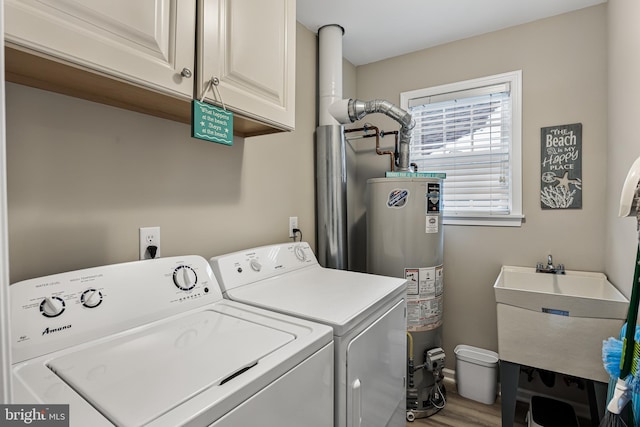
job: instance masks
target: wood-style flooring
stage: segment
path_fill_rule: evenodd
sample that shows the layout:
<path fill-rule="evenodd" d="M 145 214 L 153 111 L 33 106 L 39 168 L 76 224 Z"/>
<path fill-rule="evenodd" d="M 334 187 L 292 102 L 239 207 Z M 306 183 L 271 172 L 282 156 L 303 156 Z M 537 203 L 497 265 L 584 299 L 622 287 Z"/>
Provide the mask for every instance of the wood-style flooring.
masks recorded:
<path fill-rule="evenodd" d="M 426 418 L 417 419 L 413 422 L 407 422 L 405 427 L 420 427 L 429 426 L 436 427 L 440 426 L 455 427 L 476 427 L 480 426 L 493 427 L 501 427 L 501 409 L 499 397 L 494 405 L 486 405 L 460 396 L 454 391 L 447 390 L 447 402 L 444 408 L 436 414 Z M 528 405 L 522 402 L 517 402 L 514 427 L 527 427 L 526 415 L 528 410 Z M 592 425 L 587 420 L 579 419 L 581 427 Z"/>
<path fill-rule="evenodd" d="M 476 427 L 480 426 L 495 427 L 501 426 L 501 408 L 499 399 L 492 405 L 486 405 L 460 396 L 454 391 L 447 390 L 447 402 L 444 408 L 436 414 L 426 418 L 421 418 L 417 419 L 413 422 L 407 422 L 406 427 L 440 426 L 463 427 Z M 525 404 L 518 402 L 516 409 L 515 422 L 514 427 L 522 427 L 527 425 L 525 420 L 527 409 Z"/>

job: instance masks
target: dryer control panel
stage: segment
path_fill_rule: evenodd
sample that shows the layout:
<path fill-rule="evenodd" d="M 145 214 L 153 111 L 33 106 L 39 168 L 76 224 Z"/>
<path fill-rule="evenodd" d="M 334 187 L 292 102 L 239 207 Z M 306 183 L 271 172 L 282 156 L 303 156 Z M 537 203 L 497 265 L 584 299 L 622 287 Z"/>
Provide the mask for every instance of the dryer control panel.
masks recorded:
<path fill-rule="evenodd" d="M 314 266 L 320 266 L 308 243 L 304 242 L 294 243 L 272 245 L 259 247 L 211 258 L 210 262 L 216 278 L 222 286 L 224 292 L 245 285 L 299 269 Z"/>
<path fill-rule="evenodd" d="M 196 256 L 162 258 L 91 268 L 22 281 L 10 286 L 11 321 L 13 361 L 17 362 L 132 328 L 179 313 L 200 307 L 222 299 L 221 291 L 209 264 L 204 258 Z"/>

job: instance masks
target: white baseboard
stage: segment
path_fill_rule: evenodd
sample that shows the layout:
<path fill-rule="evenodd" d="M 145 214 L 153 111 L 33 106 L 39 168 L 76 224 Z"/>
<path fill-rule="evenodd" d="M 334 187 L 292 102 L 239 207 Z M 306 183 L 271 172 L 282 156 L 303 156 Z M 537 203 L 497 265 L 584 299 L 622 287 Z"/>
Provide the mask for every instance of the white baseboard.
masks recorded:
<path fill-rule="evenodd" d="M 450 386 L 456 387 L 455 372 L 455 370 L 444 368 L 443 371 L 444 378 L 443 381 L 445 383 L 445 387 Z"/>
<path fill-rule="evenodd" d="M 528 405 L 532 396 L 537 395 L 565 402 L 571 405 L 576 413 L 577 416 L 586 419 L 590 419 L 590 412 L 589 407 L 587 404 L 560 399 L 555 396 L 537 392 L 535 393 L 530 390 L 518 388 L 516 396 L 516 400 L 527 404 Z M 444 368 L 443 371 L 444 378 L 443 380 L 445 387 L 454 388 L 456 387 L 456 383 L 455 370 Z M 498 384 L 498 393 L 500 393 L 500 384 Z"/>

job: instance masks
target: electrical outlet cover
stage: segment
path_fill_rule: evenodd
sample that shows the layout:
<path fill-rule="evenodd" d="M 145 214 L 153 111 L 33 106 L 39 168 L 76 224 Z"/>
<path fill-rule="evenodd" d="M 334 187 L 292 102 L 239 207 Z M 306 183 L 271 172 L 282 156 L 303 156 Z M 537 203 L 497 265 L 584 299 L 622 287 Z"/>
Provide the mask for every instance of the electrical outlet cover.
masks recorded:
<path fill-rule="evenodd" d="M 298 227 L 298 217 L 289 217 L 289 237 L 293 239 L 294 235 L 293 229 L 297 229 Z"/>
<path fill-rule="evenodd" d="M 151 259 L 151 257 L 147 250 L 147 246 L 155 246 L 157 247 L 155 258 L 159 258 L 161 256 L 160 245 L 160 227 L 143 227 L 139 229 L 139 259 Z"/>

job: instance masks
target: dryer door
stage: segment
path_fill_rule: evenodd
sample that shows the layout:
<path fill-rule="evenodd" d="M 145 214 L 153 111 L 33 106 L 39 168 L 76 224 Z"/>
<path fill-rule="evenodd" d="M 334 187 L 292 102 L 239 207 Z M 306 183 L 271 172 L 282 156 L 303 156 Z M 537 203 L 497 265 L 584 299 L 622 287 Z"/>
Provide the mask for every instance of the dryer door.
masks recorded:
<path fill-rule="evenodd" d="M 347 350 L 347 427 L 385 427 L 398 411 L 398 406 L 402 408 L 402 419 L 404 421 L 406 360 L 406 330 L 405 301 L 401 300 L 351 341 Z"/>

